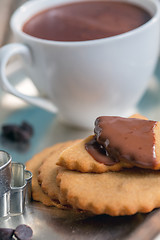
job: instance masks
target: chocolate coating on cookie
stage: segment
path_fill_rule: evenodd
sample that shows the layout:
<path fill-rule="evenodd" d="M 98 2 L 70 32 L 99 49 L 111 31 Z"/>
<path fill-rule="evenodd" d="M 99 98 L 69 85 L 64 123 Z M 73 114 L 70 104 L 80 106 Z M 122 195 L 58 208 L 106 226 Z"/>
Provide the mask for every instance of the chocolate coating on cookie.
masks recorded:
<path fill-rule="evenodd" d="M 97 142 L 96 137 L 97 136 L 93 136 L 93 137 L 90 141 L 85 144 L 85 146 L 86 150 L 90 153 L 95 160 L 106 165 L 110 166 L 114 165 L 119 162 L 119 160 L 116 156 L 116 153 L 112 159 L 111 155 L 110 157 L 109 150 L 107 152 L 107 149 L 102 145 Z"/>
<path fill-rule="evenodd" d="M 113 153 L 112 149 L 116 149 L 119 153 L 122 158 L 135 165 L 145 167 L 154 167 L 156 162 L 155 155 L 155 147 L 154 128 L 157 122 L 155 121 L 146 120 L 131 118 L 126 118 L 106 116 L 103 116 L 96 119 L 94 133 L 95 131 L 97 142 L 103 145 L 106 149 L 110 147 L 110 152 Z"/>
<path fill-rule="evenodd" d="M 95 132 L 97 142 L 104 147 L 107 151 L 110 158 L 114 161 L 118 158 L 121 161 L 125 161 L 132 164 L 136 166 L 147 168 L 154 168 L 156 164 L 155 143 L 155 138 L 154 129 L 157 124 L 156 121 L 145 120 L 133 118 L 127 118 L 107 116 L 103 116 L 96 119 L 94 132 Z M 92 156 L 98 161 L 94 155 Z"/>

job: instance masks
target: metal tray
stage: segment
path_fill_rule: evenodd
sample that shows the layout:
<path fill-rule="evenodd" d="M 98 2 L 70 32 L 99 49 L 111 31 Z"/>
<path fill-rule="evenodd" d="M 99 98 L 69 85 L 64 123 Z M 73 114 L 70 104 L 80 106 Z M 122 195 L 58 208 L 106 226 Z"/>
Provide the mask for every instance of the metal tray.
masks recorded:
<path fill-rule="evenodd" d="M 33 240 L 53 240 L 51 239 L 61 240 L 74 239 L 79 240 L 83 239 L 114 240 L 132 239 L 139 240 L 159 239 L 160 225 L 160 210 L 155 210 L 151 213 L 147 214 L 137 214 L 133 216 L 117 217 L 111 217 L 106 215 L 92 216 L 87 216 L 86 214 L 78 212 L 65 210 L 60 210 L 54 207 L 50 208 L 43 206 L 41 203 L 33 202 L 27 206 L 23 215 L 13 217 L 6 220 L 0 221 L 0 227 L 9 227 L 14 228 L 18 225 L 23 223 L 31 226 L 34 233 Z M 10 95 L 5 93 L 0 90 L 0 126 L 7 123 L 15 123 L 19 124 L 23 121 L 29 122 L 34 128 L 34 135 L 29 145 L 23 145 L 11 144 L 7 142 L 1 137 L 0 140 L 0 148 L 8 152 L 12 155 L 13 161 L 25 163 L 28 160 L 36 153 L 47 147 L 52 145 L 57 142 L 64 141 L 71 139 L 82 138 L 92 133 L 93 132 L 73 128 L 65 126 L 58 122 L 56 116 L 38 108 L 28 105 L 22 101 Z M 149 119 L 160 120 L 160 63 L 159 61 L 154 75 L 151 80 L 147 90 L 135 110 L 136 111 L 148 117 Z M 31 90 L 31 93 L 36 94 L 37 93 L 34 87 L 26 76 L 24 70 L 18 65 L 12 65 L 8 72 L 11 81 L 19 88 L 27 90 L 28 86 Z"/>

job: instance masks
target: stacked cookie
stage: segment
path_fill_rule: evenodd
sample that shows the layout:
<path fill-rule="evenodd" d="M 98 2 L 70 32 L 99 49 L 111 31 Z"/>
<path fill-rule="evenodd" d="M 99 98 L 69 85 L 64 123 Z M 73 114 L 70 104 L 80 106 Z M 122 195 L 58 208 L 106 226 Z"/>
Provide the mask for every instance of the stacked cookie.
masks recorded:
<path fill-rule="evenodd" d="M 87 150 L 86 145 L 91 142 L 94 136 L 90 136 L 84 140 L 69 141 L 64 143 L 60 143 L 44 150 L 40 153 L 36 155 L 29 161 L 26 164 L 27 169 L 33 172 L 33 177 L 32 196 L 34 200 L 39 201 L 48 206 L 56 206 L 60 208 L 67 208 L 71 207 L 76 209 L 80 209 L 91 212 L 95 214 L 108 214 L 114 216 L 135 214 L 137 212 L 148 212 L 155 208 L 160 207 L 160 173 L 157 169 L 159 168 L 159 161 L 155 157 L 155 164 L 152 166 L 146 165 L 146 166 L 137 161 L 124 155 L 116 155 L 116 160 L 114 157 L 114 163 L 110 162 L 101 162 L 96 160 L 92 154 Z M 148 122 L 147 119 L 139 115 L 133 115 L 132 119 L 140 118 Z M 157 134 L 155 130 L 158 126 L 155 121 L 154 132 L 156 136 L 156 145 L 157 143 Z M 147 136 L 146 128 L 141 127 L 141 129 Z M 152 148 L 154 149 L 156 154 L 155 145 L 152 143 Z M 141 152 L 140 146 L 138 150 L 141 154 Z M 141 122 L 143 127 L 145 123 Z M 140 130 L 134 129 L 135 132 Z M 131 147 L 126 144 L 129 149 Z M 110 153 L 110 148 L 107 149 Z"/>

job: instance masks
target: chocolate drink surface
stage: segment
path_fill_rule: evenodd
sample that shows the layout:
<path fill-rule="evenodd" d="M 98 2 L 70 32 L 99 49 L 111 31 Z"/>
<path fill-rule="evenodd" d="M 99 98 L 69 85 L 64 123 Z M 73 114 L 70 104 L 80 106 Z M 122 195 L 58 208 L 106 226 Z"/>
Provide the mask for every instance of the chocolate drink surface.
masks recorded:
<path fill-rule="evenodd" d="M 82 41 L 99 39 L 113 36 L 121 34 L 127 32 L 136 28 L 142 25 L 151 19 L 151 15 L 145 10 L 135 5 L 129 3 L 112 1 L 90 1 L 86 2 L 79 2 L 62 5 L 50 8 L 40 12 L 30 18 L 23 26 L 23 32 L 34 37 L 47 40 L 62 41 Z"/>

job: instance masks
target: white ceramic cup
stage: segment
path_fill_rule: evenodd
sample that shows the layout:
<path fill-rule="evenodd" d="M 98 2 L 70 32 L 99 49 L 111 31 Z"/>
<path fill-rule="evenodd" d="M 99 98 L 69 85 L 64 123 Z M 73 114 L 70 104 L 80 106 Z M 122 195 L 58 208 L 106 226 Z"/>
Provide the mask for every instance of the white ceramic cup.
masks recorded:
<path fill-rule="evenodd" d="M 126 33 L 115 36 L 102 39 L 79 42 L 68 42 L 50 41 L 36 38 L 26 34 L 22 31 L 23 24 L 35 14 L 47 8 L 65 3 L 74 2 L 80 0 L 40 0 L 28 2 L 18 9 L 13 15 L 11 19 L 11 27 L 19 43 L 11 44 L 4 46 L 0 51 L 0 85 L 8 92 L 28 102 L 53 112 L 55 111 L 55 105 L 58 110 L 58 115 L 61 121 L 71 125 L 89 128 L 93 126 L 94 120 L 101 115 L 113 115 L 128 116 L 146 89 L 150 78 L 153 73 L 158 58 L 159 50 L 160 18 L 160 8 L 158 0 L 122 0 L 125 2 L 136 4 L 147 10 L 152 16 L 151 20 L 140 27 Z M 23 56 L 25 65 L 28 70 L 34 84 L 42 95 L 46 97 L 29 97 L 17 91 L 8 80 L 5 73 L 6 64 L 12 55 L 19 54 Z"/>

